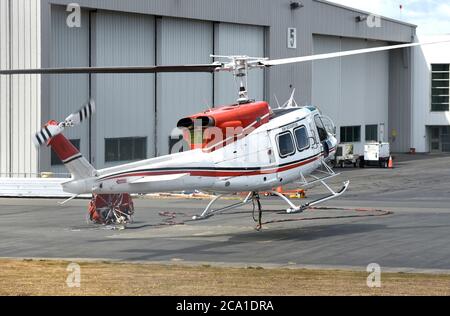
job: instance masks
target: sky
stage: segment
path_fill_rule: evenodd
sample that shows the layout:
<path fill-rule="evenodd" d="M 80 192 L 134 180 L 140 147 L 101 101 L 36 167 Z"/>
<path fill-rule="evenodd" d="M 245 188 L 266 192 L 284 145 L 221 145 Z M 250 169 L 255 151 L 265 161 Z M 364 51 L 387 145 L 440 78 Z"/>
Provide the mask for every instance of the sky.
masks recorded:
<path fill-rule="evenodd" d="M 328 1 L 337 3 L 366 11 L 418 25 L 417 34 L 422 35 L 450 34 L 450 0 L 328 0 Z M 402 4 L 403 9 L 399 9 Z"/>

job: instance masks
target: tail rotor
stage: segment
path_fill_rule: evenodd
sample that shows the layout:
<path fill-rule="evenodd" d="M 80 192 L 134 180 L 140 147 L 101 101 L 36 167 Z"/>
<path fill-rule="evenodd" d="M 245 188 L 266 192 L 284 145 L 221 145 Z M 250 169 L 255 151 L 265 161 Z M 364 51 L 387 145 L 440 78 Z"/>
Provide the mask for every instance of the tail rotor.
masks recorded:
<path fill-rule="evenodd" d="M 52 138 L 62 133 L 66 128 L 70 128 L 76 126 L 80 124 L 91 117 L 95 112 L 95 102 L 91 99 L 88 103 L 81 108 L 78 112 L 72 114 L 66 118 L 63 122 L 59 123 L 55 121 L 51 121 L 39 132 L 34 135 L 33 140 L 36 147 L 39 147 L 49 142 L 51 138 Z"/>

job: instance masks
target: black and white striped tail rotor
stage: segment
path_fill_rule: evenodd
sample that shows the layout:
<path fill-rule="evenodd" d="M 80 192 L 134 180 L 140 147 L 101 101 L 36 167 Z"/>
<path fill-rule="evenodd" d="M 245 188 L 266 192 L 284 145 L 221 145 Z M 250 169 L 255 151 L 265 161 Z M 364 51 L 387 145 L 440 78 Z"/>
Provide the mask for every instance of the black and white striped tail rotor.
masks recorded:
<path fill-rule="evenodd" d="M 64 127 L 72 127 L 80 124 L 84 121 L 89 119 L 95 112 L 95 101 L 91 100 L 77 112 L 70 115 L 64 122 Z"/>
<path fill-rule="evenodd" d="M 57 122 L 51 122 L 39 132 L 34 135 L 33 140 L 36 147 L 39 147 L 46 144 L 52 138 L 62 133 L 65 128 L 69 128 L 80 124 L 84 121 L 89 119 L 95 112 L 95 104 L 93 100 L 91 100 L 77 112 L 72 114 L 66 118 L 64 122 L 58 124 Z"/>
<path fill-rule="evenodd" d="M 33 141 L 36 147 L 39 147 L 44 145 L 52 138 L 58 135 L 63 132 L 64 128 L 61 124 L 57 125 L 48 125 L 41 130 L 40 132 L 36 133 L 34 137 L 33 136 Z"/>

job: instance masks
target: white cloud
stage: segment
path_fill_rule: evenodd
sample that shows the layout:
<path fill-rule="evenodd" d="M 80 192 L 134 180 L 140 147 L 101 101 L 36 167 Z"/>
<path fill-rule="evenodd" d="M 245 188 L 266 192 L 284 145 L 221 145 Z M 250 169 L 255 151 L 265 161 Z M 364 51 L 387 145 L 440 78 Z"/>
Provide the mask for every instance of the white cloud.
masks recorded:
<path fill-rule="evenodd" d="M 362 10 L 392 18 L 397 19 L 418 25 L 418 34 L 424 35 L 429 34 L 450 34 L 450 5 L 448 0 L 328 0 L 330 1 Z M 399 8 L 402 4 L 402 9 Z"/>

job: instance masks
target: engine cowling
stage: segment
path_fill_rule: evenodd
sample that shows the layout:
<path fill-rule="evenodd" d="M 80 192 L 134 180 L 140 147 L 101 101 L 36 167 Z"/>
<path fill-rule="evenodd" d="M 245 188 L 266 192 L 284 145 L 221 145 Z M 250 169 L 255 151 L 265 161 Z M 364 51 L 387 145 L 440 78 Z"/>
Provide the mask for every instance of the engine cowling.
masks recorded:
<path fill-rule="evenodd" d="M 253 127 L 255 129 L 269 122 L 272 111 L 267 102 L 254 102 L 252 103 L 226 106 L 208 110 L 204 112 L 182 119 L 178 122 L 177 127 L 183 130 L 183 136 L 191 149 L 208 149 L 212 151 L 216 149 L 224 146 L 249 133 Z"/>

